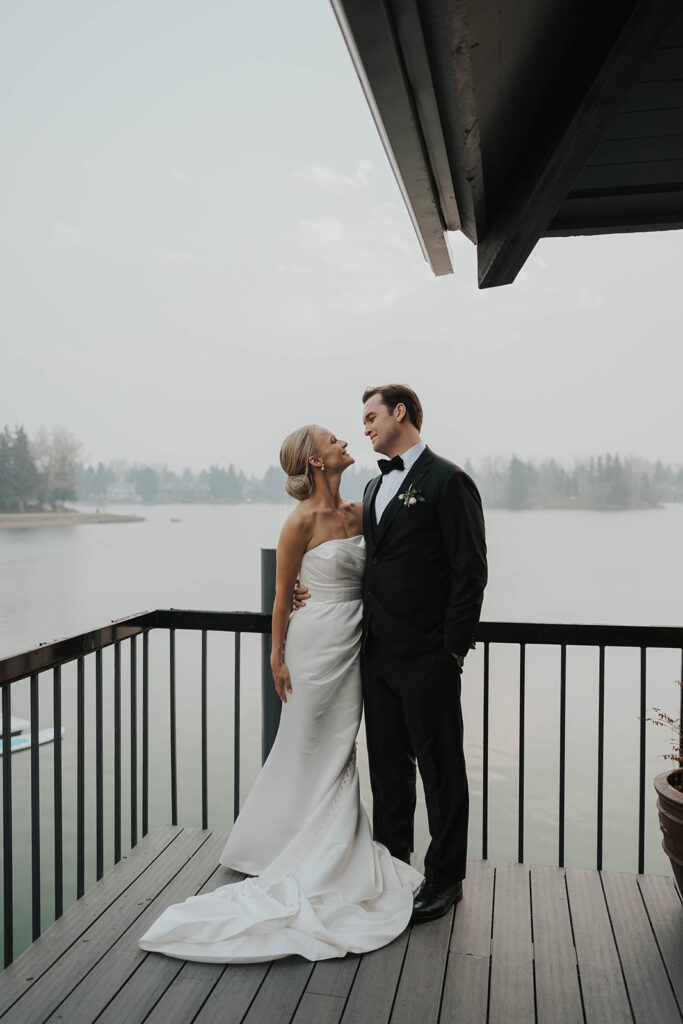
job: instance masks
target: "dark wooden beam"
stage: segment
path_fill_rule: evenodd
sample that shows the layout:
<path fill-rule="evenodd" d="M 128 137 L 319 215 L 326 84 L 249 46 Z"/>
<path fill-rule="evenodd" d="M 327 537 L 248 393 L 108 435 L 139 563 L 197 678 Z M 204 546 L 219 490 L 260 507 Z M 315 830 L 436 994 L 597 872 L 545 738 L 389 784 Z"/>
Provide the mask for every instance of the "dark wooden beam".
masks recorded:
<path fill-rule="evenodd" d="M 624 233 L 637 233 L 670 230 L 679 230 L 683 228 L 683 207 L 654 213 L 633 215 L 627 217 L 604 216 L 587 219 L 557 219 L 547 228 L 542 237 L 570 237 L 580 235 L 592 235 Z"/>
<path fill-rule="evenodd" d="M 471 34 L 469 0 L 422 0 L 418 5 L 427 47 L 432 59 L 432 70 L 443 128 L 444 145 L 447 152 L 457 198 L 461 231 L 475 244 L 486 232 L 486 208 L 479 122 L 471 56 L 473 41 Z"/>
<path fill-rule="evenodd" d="M 637 0 L 620 18 L 618 5 L 611 5 L 611 17 L 608 21 L 598 5 L 594 8 L 605 21 L 608 32 L 592 32 L 588 23 L 582 36 L 585 42 L 566 67 L 565 87 L 550 99 L 536 136 L 541 142 L 539 147 L 528 155 L 511 185 L 509 200 L 498 215 L 489 220 L 488 230 L 478 246 L 479 288 L 487 288 L 512 283 L 563 201 L 645 63 L 673 18 L 680 10 L 680 0 Z M 591 38 L 603 39 L 601 47 L 591 53 Z"/>
<path fill-rule="evenodd" d="M 424 254 L 436 275 L 453 273 L 444 231 L 446 224 L 440 205 L 438 184 L 430 159 L 417 101 L 410 81 L 392 13 L 384 0 L 330 0 L 351 56 L 382 142 Z"/>

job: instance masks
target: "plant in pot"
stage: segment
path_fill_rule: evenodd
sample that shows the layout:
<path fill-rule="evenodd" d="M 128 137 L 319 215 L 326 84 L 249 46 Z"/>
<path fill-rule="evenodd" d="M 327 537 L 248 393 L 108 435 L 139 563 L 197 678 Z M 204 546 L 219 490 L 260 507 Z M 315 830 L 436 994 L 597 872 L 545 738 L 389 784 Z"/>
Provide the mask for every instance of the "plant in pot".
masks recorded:
<path fill-rule="evenodd" d="M 683 896 L 683 723 L 680 717 L 676 719 L 655 706 L 653 716 L 646 720 L 671 732 L 672 753 L 661 755 L 666 759 L 674 762 L 675 766 L 668 769 L 655 778 L 654 785 L 658 797 L 657 802 L 660 825 L 663 836 L 662 845 L 670 860 L 679 891 Z M 679 681 L 678 685 L 683 687 L 683 681 Z"/>

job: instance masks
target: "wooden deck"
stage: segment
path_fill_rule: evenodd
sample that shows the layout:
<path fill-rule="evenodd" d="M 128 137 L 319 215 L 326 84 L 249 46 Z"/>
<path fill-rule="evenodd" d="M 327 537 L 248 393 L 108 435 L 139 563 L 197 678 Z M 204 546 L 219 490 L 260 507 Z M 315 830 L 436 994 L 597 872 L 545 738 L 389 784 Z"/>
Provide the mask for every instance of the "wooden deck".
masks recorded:
<path fill-rule="evenodd" d="M 371 954 L 312 964 L 296 957 L 270 964 L 216 965 L 185 962 L 141 951 L 135 942 L 165 906 L 240 877 L 216 865 L 226 834 L 164 825 L 152 832 L 0 976 L 0 1024 L 86 1023 L 117 1024 L 287 1024 L 432 1024 L 450 1022 L 462 1024 L 565 1024 L 622 1022 L 680 1024 L 683 1018 L 683 907 L 670 878 L 474 861 L 470 863 L 464 898 L 456 913 L 405 932 L 390 945 Z"/>

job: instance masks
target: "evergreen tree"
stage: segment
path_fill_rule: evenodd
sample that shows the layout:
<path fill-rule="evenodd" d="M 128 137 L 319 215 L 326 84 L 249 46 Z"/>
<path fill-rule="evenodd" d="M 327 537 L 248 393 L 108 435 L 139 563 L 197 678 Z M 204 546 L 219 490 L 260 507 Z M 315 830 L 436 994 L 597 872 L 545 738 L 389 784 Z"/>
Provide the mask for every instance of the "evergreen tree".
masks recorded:
<path fill-rule="evenodd" d="M 628 484 L 625 466 L 617 455 L 613 459 L 610 485 L 608 494 L 609 502 L 612 506 L 623 507 L 628 504 Z"/>
<path fill-rule="evenodd" d="M 513 456 L 508 469 L 507 503 L 509 508 L 520 509 L 529 507 L 531 503 L 531 487 L 534 475 L 532 466 Z"/>
<path fill-rule="evenodd" d="M 287 500 L 286 492 L 284 488 L 286 476 L 280 467 L 271 466 L 266 472 L 263 481 L 262 495 L 264 500 L 272 502 L 283 502 Z"/>
<path fill-rule="evenodd" d="M 38 472 L 32 456 L 29 440 L 23 428 L 19 427 L 15 433 L 11 450 L 11 470 L 14 493 L 16 502 L 20 511 L 24 511 L 27 503 L 36 499 L 39 487 L 39 481 Z"/>
<path fill-rule="evenodd" d="M 154 502 L 157 497 L 159 489 L 159 481 L 157 471 L 150 467 L 134 468 L 128 472 L 127 477 L 128 481 L 134 483 L 137 492 L 145 502 Z"/>
<path fill-rule="evenodd" d="M 12 476 L 12 471 L 11 436 L 6 426 L 0 435 L 0 509 L 6 511 L 11 509 L 14 496 Z"/>

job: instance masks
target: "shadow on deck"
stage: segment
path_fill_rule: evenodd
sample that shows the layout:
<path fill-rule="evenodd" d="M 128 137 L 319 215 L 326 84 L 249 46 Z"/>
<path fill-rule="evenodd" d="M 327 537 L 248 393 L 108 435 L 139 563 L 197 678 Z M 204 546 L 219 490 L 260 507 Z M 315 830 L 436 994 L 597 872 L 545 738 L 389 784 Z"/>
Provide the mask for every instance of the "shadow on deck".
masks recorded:
<path fill-rule="evenodd" d="M 433 1024 L 437 1022 L 541 1024 L 632 1022 L 647 1024 L 679 1024 L 683 1019 L 683 907 L 671 878 L 475 861 L 470 862 L 464 900 L 454 915 L 410 929 L 385 948 L 369 954 L 313 964 L 295 957 L 269 964 L 217 965 L 186 962 L 140 951 L 136 940 L 167 905 L 241 877 L 216 865 L 226 834 L 164 825 L 147 836 L 0 975 L 0 1023 L 37 1024 L 44 1022 L 182 1024 L 305 1024 Z"/>

